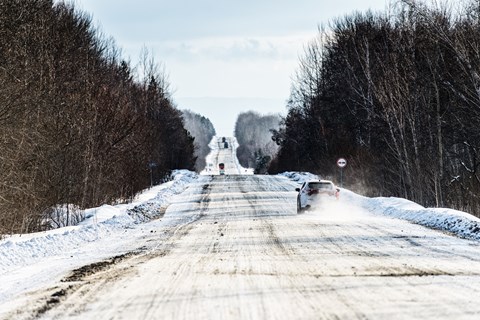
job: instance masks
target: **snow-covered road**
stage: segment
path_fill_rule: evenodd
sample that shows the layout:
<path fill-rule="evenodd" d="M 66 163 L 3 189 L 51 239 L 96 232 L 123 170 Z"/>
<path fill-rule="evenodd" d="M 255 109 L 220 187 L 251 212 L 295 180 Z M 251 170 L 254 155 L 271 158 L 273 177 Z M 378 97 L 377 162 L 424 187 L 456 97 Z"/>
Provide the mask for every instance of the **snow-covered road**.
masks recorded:
<path fill-rule="evenodd" d="M 477 242 L 462 239 L 400 220 L 368 213 L 341 201 L 327 205 L 319 210 L 299 215 L 295 214 L 295 183 L 282 176 L 230 176 L 201 177 L 183 193 L 175 197 L 164 218 L 178 220 L 179 224 L 157 225 L 143 252 L 124 257 L 97 272 L 77 272 L 78 277 L 67 279 L 47 293 L 50 298 L 55 292 L 61 301 L 41 315 L 47 318 L 98 319 L 318 319 L 325 318 L 358 319 L 472 319 L 480 317 L 480 248 Z M 32 296 L 37 301 L 45 291 Z"/>
<path fill-rule="evenodd" d="M 276 176 L 251 175 L 252 171 L 241 167 L 235 157 L 236 139 L 226 138 L 229 145 L 226 149 L 220 138 L 215 138 L 210 145 L 212 152 L 207 158 L 207 168 L 200 177 L 191 172 L 176 172 L 174 181 L 145 191 L 134 203 L 100 207 L 87 212 L 88 219 L 80 225 L 31 235 L 14 235 L 0 241 L 0 319 L 272 319 L 480 319 L 480 271 L 480 220 L 468 214 L 447 209 L 427 209 L 404 199 L 392 198 L 366 198 L 342 189 L 340 199 L 301 214 L 296 214 L 296 186 L 312 174 L 288 173 Z M 226 175 L 218 175 L 219 162 L 225 163 Z M 411 222 L 444 230 L 436 231 Z M 451 233 L 472 239 L 463 239 Z"/>

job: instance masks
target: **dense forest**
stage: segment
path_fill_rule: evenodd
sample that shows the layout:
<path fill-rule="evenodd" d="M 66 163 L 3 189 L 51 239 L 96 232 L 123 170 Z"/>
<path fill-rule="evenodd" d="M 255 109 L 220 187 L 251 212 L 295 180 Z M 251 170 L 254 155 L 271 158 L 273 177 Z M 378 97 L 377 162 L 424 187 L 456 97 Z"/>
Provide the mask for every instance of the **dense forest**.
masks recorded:
<path fill-rule="evenodd" d="M 371 195 L 402 196 L 428 206 L 448 206 L 480 215 L 480 7 L 478 1 L 461 2 L 453 6 L 443 3 L 434 6 L 417 1 L 395 1 L 387 13 L 357 13 L 335 20 L 328 29 L 320 27 L 317 37 L 305 47 L 288 104 L 289 112 L 283 121 L 283 126 L 273 137 L 281 147 L 269 170 L 275 172 L 294 169 L 312 171 L 326 177 L 337 179 L 336 158 L 345 157 L 348 163 L 345 173 L 347 186 Z"/>
<path fill-rule="evenodd" d="M 160 181 L 174 168 L 193 169 L 195 163 L 193 139 L 184 128 L 181 112 L 174 107 L 163 71 L 147 52 L 142 56 L 136 69 L 121 58 L 119 49 L 92 26 L 91 17 L 75 9 L 73 5 L 49 0 L 0 0 L 0 234 L 21 233 L 42 230 L 49 227 L 72 224 L 81 218 L 77 210 L 131 198 L 139 191 Z"/>
<path fill-rule="evenodd" d="M 195 155 L 196 159 L 195 166 L 195 170 L 198 172 L 202 171 L 206 165 L 206 157 L 210 152 L 209 144 L 216 133 L 215 129 L 213 125 L 209 119 L 199 114 L 193 112 L 189 110 L 182 110 L 185 127 L 189 133 L 194 139 Z"/>
<path fill-rule="evenodd" d="M 234 133 L 240 146 L 237 149 L 237 157 L 241 165 L 246 168 L 254 168 L 255 173 L 265 173 L 271 160 L 275 155 L 278 149 L 277 145 L 272 139 L 272 131 L 278 131 L 281 119 L 280 115 L 270 114 L 272 115 L 262 115 L 253 111 L 239 113 L 235 124 Z"/>

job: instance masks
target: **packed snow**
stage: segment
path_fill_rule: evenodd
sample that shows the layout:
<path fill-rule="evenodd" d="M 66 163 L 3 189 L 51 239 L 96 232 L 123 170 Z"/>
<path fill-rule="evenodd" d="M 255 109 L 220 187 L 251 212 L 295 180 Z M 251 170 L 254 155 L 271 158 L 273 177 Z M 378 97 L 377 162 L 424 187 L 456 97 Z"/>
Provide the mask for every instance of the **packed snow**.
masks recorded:
<path fill-rule="evenodd" d="M 183 218 L 172 213 L 163 217 L 164 210 L 174 195 L 180 194 L 192 184 L 209 182 L 211 172 L 204 172 L 201 176 L 189 171 L 182 170 L 174 172 L 172 181 L 146 190 L 130 204 L 106 205 L 85 211 L 86 220 L 78 225 L 34 234 L 8 236 L 0 241 L 0 280 L 2 287 L 0 294 L 0 306 L 23 293 L 40 288 L 58 281 L 69 271 L 80 266 L 137 249 L 144 244 L 144 235 L 152 231 L 152 224 L 173 225 L 185 222 Z M 385 215 L 440 230 L 473 240 L 480 240 L 480 219 L 466 213 L 450 209 L 426 208 L 407 200 L 398 198 L 370 198 L 358 195 L 346 189 L 341 189 L 341 201 L 379 215 Z M 282 175 L 298 183 L 318 177 L 310 173 L 287 172 Z M 236 170 L 251 173 L 237 164 Z M 210 163 L 215 163 L 219 160 L 210 158 Z M 9 305 L 12 309 L 16 305 Z"/>
<path fill-rule="evenodd" d="M 0 292 L 0 305 L 20 293 L 41 287 L 48 283 L 57 281 L 69 271 L 75 268 L 136 249 L 142 245 L 142 236 L 149 232 L 148 225 L 142 222 L 152 221 L 166 225 L 180 223 L 175 217 L 158 219 L 162 214 L 162 209 L 168 205 L 172 196 L 181 193 L 199 176 L 195 173 L 185 170 L 177 170 L 172 173 L 173 180 L 163 184 L 144 191 L 132 203 L 115 205 L 104 205 L 100 207 L 86 210 L 85 214 L 86 219 L 77 226 L 70 226 L 48 231 L 29 234 L 8 236 L 0 241 L 0 280 L 2 284 Z"/>
<path fill-rule="evenodd" d="M 442 208 L 426 208 L 416 203 L 402 198 L 390 197 L 379 197 L 371 198 L 362 196 L 345 189 L 341 189 L 340 196 L 342 200 L 375 214 L 386 215 L 395 218 L 406 220 L 416 224 L 439 230 L 472 240 L 480 240 L 480 219 L 470 214 L 452 209 Z M 319 179 L 319 177 L 311 173 L 295 172 L 286 172 L 281 174 L 300 184 L 306 181 L 314 179 Z"/>
<path fill-rule="evenodd" d="M 181 192 L 198 176 L 193 172 L 182 170 L 173 172 L 173 180 L 147 190 L 138 196 L 132 203 L 115 205 L 104 205 L 100 207 L 86 210 L 86 219 L 77 226 L 65 227 L 48 231 L 22 235 L 9 236 L 0 243 L 0 274 L 11 266 L 29 264 L 43 258 L 63 253 L 68 250 L 87 242 L 97 241 L 110 236 L 118 231 L 122 232 L 126 228 L 130 228 L 139 223 L 149 221 L 155 218 L 155 213 L 159 213 L 160 208 L 167 205 L 171 196 Z"/>

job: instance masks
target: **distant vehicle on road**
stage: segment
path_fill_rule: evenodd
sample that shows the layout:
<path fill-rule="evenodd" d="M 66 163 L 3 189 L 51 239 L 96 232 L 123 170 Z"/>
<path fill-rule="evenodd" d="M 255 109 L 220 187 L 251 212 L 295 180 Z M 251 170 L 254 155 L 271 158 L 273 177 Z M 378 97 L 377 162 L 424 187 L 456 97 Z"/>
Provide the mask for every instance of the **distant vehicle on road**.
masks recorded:
<path fill-rule="evenodd" d="M 224 163 L 219 163 L 219 173 L 220 175 L 224 175 L 225 173 L 225 167 Z"/>
<path fill-rule="evenodd" d="M 321 203 L 322 198 L 334 198 L 338 199 L 340 189 L 335 186 L 332 181 L 326 180 L 309 180 L 311 181 L 304 182 L 300 188 L 294 189 L 299 193 L 297 197 L 297 213 L 298 213 L 309 208 L 313 205 Z"/>

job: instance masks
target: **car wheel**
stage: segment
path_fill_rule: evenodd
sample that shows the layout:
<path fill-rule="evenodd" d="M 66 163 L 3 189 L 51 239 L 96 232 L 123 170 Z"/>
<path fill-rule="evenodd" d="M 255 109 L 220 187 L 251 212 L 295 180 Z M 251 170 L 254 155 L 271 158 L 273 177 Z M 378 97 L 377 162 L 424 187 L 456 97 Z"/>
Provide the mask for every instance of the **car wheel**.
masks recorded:
<path fill-rule="evenodd" d="M 301 213 L 302 210 L 300 201 L 297 197 L 297 213 Z"/>

